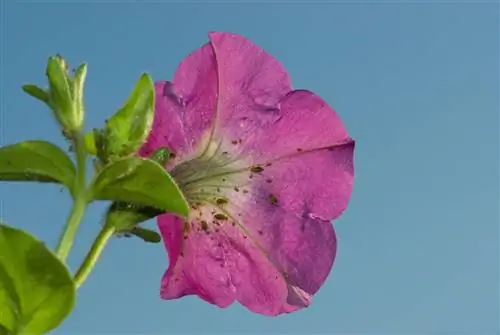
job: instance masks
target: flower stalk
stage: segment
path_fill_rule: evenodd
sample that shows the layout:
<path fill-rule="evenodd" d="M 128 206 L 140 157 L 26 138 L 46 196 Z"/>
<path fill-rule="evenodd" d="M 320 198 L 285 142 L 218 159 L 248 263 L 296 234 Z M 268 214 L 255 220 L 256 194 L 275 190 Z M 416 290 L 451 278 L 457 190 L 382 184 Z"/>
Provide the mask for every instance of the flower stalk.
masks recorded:
<path fill-rule="evenodd" d="M 82 136 L 78 132 L 73 138 L 73 144 L 75 151 L 77 166 L 77 173 L 73 190 L 73 204 L 67 221 L 56 250 L 56 254 L 61 261 L 65 262 L 71 249 L 77 231 L 85 212 L 87 204 L 86 189 L 85 180 L 86 182 L 86 153 Z"/>

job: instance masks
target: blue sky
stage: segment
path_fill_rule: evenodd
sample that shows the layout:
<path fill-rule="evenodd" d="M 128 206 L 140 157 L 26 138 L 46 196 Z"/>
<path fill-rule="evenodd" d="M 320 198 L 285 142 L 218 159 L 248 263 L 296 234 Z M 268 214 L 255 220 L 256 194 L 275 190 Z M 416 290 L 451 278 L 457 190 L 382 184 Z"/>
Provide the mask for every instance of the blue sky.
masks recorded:
<path fill-rule="evenodd" d="M 339 239 L 338 257 L 331 275 L 309 309 L 272 319 L 252 314 L 237 304 L 223 311 L 193 297 L 172 301 L 159 300 L 159 283 L 168 261 L 162 245 L 145 245 L 135 239 L 116 239 L 111 242 L 94 272 L 79 293 L 76 310 L 54 334 L 272 334 L 276 333 L 371 334 L 459 333 L 490 334 L 498 332 L 499 222 L 499 132 L 498 4 L 477 1 L 421 3 L 398 2 L 372 3 L 213 3 L 189 4 L 105 1 L 101 3 L 40 1 L 20 2 L 6 0 L 2 10 L 3 39 L 1 81 L 3 92 L 0 123 L 2 145 L 28 139 L 44 139 L 65 145 L 47 109 L 21 91 L 21 85 L 28 82 L 43 84 L 47 57 L 59 52 L 74 65 L 86 61 L 89 65 L 86 94 L 87 128 L 98 126 L 122 104 L 142 71 L 148 71 L 155 80 L 169 79 L 184 56 L 207 41 L 208 30 L 229 31 L 245 35 L 279 59 L 289 71 L 295 87 L 315 91 L 338 111 L 356 142 L 356 184 L 348 210 L 335 224 Z M 69 197 L 56 186 L 0 183 L 1 218 L 12 225 L 27 229 L 54 247 L 69 209 Z M 71 268 L 77 266 L 101 225 L 104 203 L 90 207 L 69 260 Z"/>

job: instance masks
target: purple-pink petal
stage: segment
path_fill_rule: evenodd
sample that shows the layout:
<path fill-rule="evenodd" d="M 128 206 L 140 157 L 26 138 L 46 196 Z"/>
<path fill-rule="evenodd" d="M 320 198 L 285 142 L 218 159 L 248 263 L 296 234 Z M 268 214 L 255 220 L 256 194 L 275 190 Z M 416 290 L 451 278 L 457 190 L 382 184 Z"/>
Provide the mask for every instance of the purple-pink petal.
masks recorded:
<path fill-rule="evenodd" d="M 178 157 L 189 155 L 204 133 L 209 130 L 214 121 L 217 102 L 217 92 L 218 86 L 217 69 L 213 49 L 210 44 L 206 44 L 189 55 L 181 62 L 175 74 L 173 82 L 161 81 L 156 84 L 156 113 L 152 129 L 149 136 L 140 153 L 145 156 L 161 146 L 165 146 L 173 150 Z"/>

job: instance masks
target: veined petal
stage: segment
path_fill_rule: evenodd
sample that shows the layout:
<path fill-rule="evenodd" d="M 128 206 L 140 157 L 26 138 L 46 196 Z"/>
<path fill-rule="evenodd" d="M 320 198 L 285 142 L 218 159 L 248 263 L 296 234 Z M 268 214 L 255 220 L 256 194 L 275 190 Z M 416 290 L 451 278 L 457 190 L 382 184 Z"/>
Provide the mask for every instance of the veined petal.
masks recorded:
<path fill-rule="evenodd" d="M 336 236 L 330 220 L 338 216 L 345 208 L 351 192 L 353 178 L 352 159 L 353 141 L 341 146 L 297 153 L 263 165 L 219 173 L 203 169 L 200 177 L 184 183 L 184 179 L 177 177 L 193 207 L 186 229 L 170 215 L 159 217 L 159 224 L 167 246 L 171 263 L 162 285 L 164 298 L 174 298 L 187 294 L 196 294 L 205 300 L 223 307 L 236 299 L 253 311 L 264 314 L 275 315 L 308 306 L 330 272 L 336 253 Z M 173 244 L 183 251 L 182 261 L 175 257 L 180 251 L 171 250 Z M 196 170 L 196 165 L 203 166 L 201 162 L 192 161 L 190 169 Z M 182 245 L 176 244 L 181 235 L 186 236 Z M 174 170 L 173 175 L 175 179 L 179 170 Z M 184 169 L 182 164 L 175 169 Z M 174 231 L 177 236 L 170 238 Z"/>
<path fill-rule="evenodd" d="M 159 219 L 159 226 L 169 253 L 170 265 L 162 280 L 161 298 L 166 299 L 173 299 L 194 293 L 207 302 L 223 307 L 228 307 L 235 299 L 254 312 L 269 315 L 276 315 L 309 306 L 312 295 L 319 289 L 330 269 L 335 255 L 336 246 L 335 235 L 331 224 L 317 219 L 301 218 L 273 208 L 271 213 L 251 213 L 252 209 L 245 211 L 241 218 L 233 221 L 232 217 L 222 220 L 213 219 L 214 214 L 205 212 L 197 219 L 189 223 L 191 232 L 187 233 L 183 228 L 183 223 L 176 217 L 165 215 Z M 244 226 L 244 220 L 259 219 L 260 214 L 266 215 L 269 224 Z M 221 213 L 220 209 L 213 207 L 215 213 Z M 254 229 L 257 225 L 263 229 Z"/>
<path fill-rule="evenodd" d="M 206 44 L 187 56 L 180 64 L 175 74 L 173 82 L 161 81 L 156 84 L 156 102 L 155 117 L 152 129 L 146 142 L 139 154 L 145 156 L 160 147 L 167 147 L 177 155 L 178 161 L 191 154 L 201 139 L 204 133 L 209 132 L 214 121 L 217 101 L 218 80 L 215 58 L 211 44 Z"/>

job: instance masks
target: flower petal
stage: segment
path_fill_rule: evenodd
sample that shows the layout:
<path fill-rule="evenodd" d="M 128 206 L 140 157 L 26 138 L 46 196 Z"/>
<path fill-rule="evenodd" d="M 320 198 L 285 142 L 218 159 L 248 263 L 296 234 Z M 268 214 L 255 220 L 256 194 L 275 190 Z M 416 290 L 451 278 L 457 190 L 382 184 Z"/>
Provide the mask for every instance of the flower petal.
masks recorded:
<path fill-rule="evenodd" d="M 331 220 L 339 216 L 346 207 L 352 190 L 353 176 L 352 154 L 354 142 L 331 149 L 321 149 L 283 158 L 255 172 L 248 171 L 233 179 L 246 180 L 245 184 L 237 186 L 233 191 L 221 190 L 230 202 L 223 207 L 227 214 L 238 223 L 242 230 L 260 246 L 261 251 L 275 267 L 280 272 L 288 279 L 289 288 L 288 303 L 293 306 L 307 306 L 311 298 L 323 284 L 330 271 L 335 257 L 336 239 Z"/>
<path fill-rule="evenodd" d="M 300 217 L 268 204 L 267 208 L 260 205 L 243 210 L 241 218 L 237 220 L 240 230 L 239 234 L 248 237 L 256 253 L 266 261 L 262 263 L 272 267 L 273 271 L 268 270 L 269 275 L 277 272 L 279 277 L 286 285 L 287 289 L 286 300 L 282 302 L 279 313 L 289 312 L 301 308 L 309 306 L 312 299 L 312 295 L 316 293 L 324 282 L 331 269 L 336 254 L 336 239 L 333 227 L 330 222 L 306 217 Z M 255 311 L 255 307 L 263 304 L 255 299 L 239 299 L 239 301 L 250 309 Z M 253 296 L 260 293 L 253 287 Z"/>
<path fill-rule="evenodd" d="M 274 58 L 249 40 L 240 35 L 228 33 L 212 32 L 209 36 L 216 56 L 219 81 L 219 94 L 218 121 L 221 127 L 225 127 L 241 114 L 248 114 L 247 107 L 262 108 L 273 106 L 287 93 L 292 90 L 289 76 L 283 66 Z"/>
<path fill-rule="evenodd" d="M 205 185 L 203 191 L 206 195 L 206 201 L 222 211 L 239 230 L 240 236 L 246 236 L 254 244 L 239 244 L 244 248 L 251 250 L 254 258 L 262 257 L 266 260 L 261 262 L 273 268 L 287 284 L 288 290 L 286 301 L 282 302 L 279 309 L 275 306 L 267 311 L 289 312 L 309 305 L 312 297 L 321 287 L 329 274 L 335 257 L 336 247 L 336 239 L 331 220 L 339 216 L 346 207 L 352 190 L 353 178 L 353 158 L 354 142 L 348 142 L 342 145 L 298 153 L 275 160 L 271 163 L 219 176 L 220 181 L 214 180 L 214 186 Z M 263 304 L 238 295 L 238 300 L 252 310 Z M 256 296 L 255 291 L 264 288 L 252 288 L 242 285 L 237 292 L 249 289 L 255 292 L 247 297 Z"/>
<path fill-rule="evenodd" d="M 162 280 L 160 296 L 164 299 L 175 299 L 187 295 L 195 294 L 206 301 L 221 307 L 227 307 L 234 301 L 235 296 L 228 272 L 225 268 L 225 252 L 223 248 L 228 243 L 222 243 L 211 238 L 204 233 L 193 229 L 188 238 L 184 240 L 183 221 L 177 217 L 170 214 L 165 214 L 158 217 L 158 225 L 168 252 L 169 266 Z"/>
<path fill-rule="evenodd" d="M 186 150 L 187 144 L 183 128 L 180 112 L 180 106 L 173 102 L 167 94 L 171 87 L 171 83 L 166 81 L 162 81 L 155 84 L 156 95 L 155 102 L 155 116 L 153 122 L 152 129 L 146 141 L 139 151 L 139 156 L 148 156 L 157 149 L 161 147 L 167 147 L 172 151 L 177 152 Z"/>
<path fill-rule="evenodd" d="M 274 159 L 312 150 L 340 145 L 352 142 L 340 118 L 331 107 L 319 97 L 311 92 L 303 90 L 297 90 L 289 93 L 280 101 L 275 110 L 269 111 L 250 111 L 238 120 L 234 120 L 232 124 L 228 123 L 228 127 L 220 130 L 221 136 L 230 140 L 236 140 L 239 144 L 237 151 L 240 157 L 251 157 L 254 164 L 259 164 Z"/>
<path fill-rule="evenodd" d="M 355 146 L 354 142 L 348 142 L 342 145 L 321 149 L 301 152 L 291 156 L 284 157 L 264 166 L 262 172 L 253 175 L 253 179 L 259 183 L 259 188 L 276 196 L 279 206 L 288 212 L 302 216 L 317 217 L 327 221 L 333 220 L 339 217 L 347 206 L 351 195 L 354 181 L 353 151 Z"/>
<path fill-rule="evenodd" d="M 229 306 L 235 299 L 254 312 L 267 315 L 276 315 L 290 312 L 309 305 L 312 294 L 316 292 L 323 282 L 331 267 L 335 255 L 336 245 L 334 230 L 331 224 L 317 219 L 301 218 L 273 208 L 266 216 L 267 222 L 254 235 L 239 225 L 244 221 L 250 227 L 261 226 L 249 220 L 263 220 L 259 213 L 250 215 L 250 210 L 238 223 L 229 221 L 221 226 L 213 225 L 204 231 L 198 221 L 192 224 L 192 229 L 187 238 L 183 238 L 182 222 L 176 217 L 167 214 L 159 217 L 159 226 L 169 253 L 170 265 L 162 281 L 161 298 L 166 299 L 174 299 L 187 295 L 194 294 L 208 302 L 223 307 Z"/>
<path fill-rule="evenodd" d="M 279 314 L 283 308 L 287 293 L 286 285 L 276 270 L 238 229 L 230 225 L 223 227 L 217 231 L 206 232 L 200 229 L 199 223 L 194 223 L 188 237 L 183 239 L 182 222 L 176 217 L 167 214 L 160 217 L 158 222 L 167 247 L 170 261 L 169 267 L 163 278 L 161 288 L 161 298 L 166 299 L 174 299 L 187 295 L 196 295 L 208 302 L 223 308 L 229 306 L 236 298 L 252 310 L 259 313 L 273 315 Z M 181 246 L 178 241 L 183 241 Z"/>
<path fill-rule="evenodd" d="M 147 141 L 139 154 L 146 155 L 160 147 L 165 146 L 172 150 L 180 157 L 190 154 L 205 132 L 209 132 L 215 116 L 218 84 L 215 57 L 211 44 L 206 44 L 189 55 L 181 62 L 175 74 L 173 82 L 160 81 L 156 85 L 156 107 L 154 124 Z"/>

